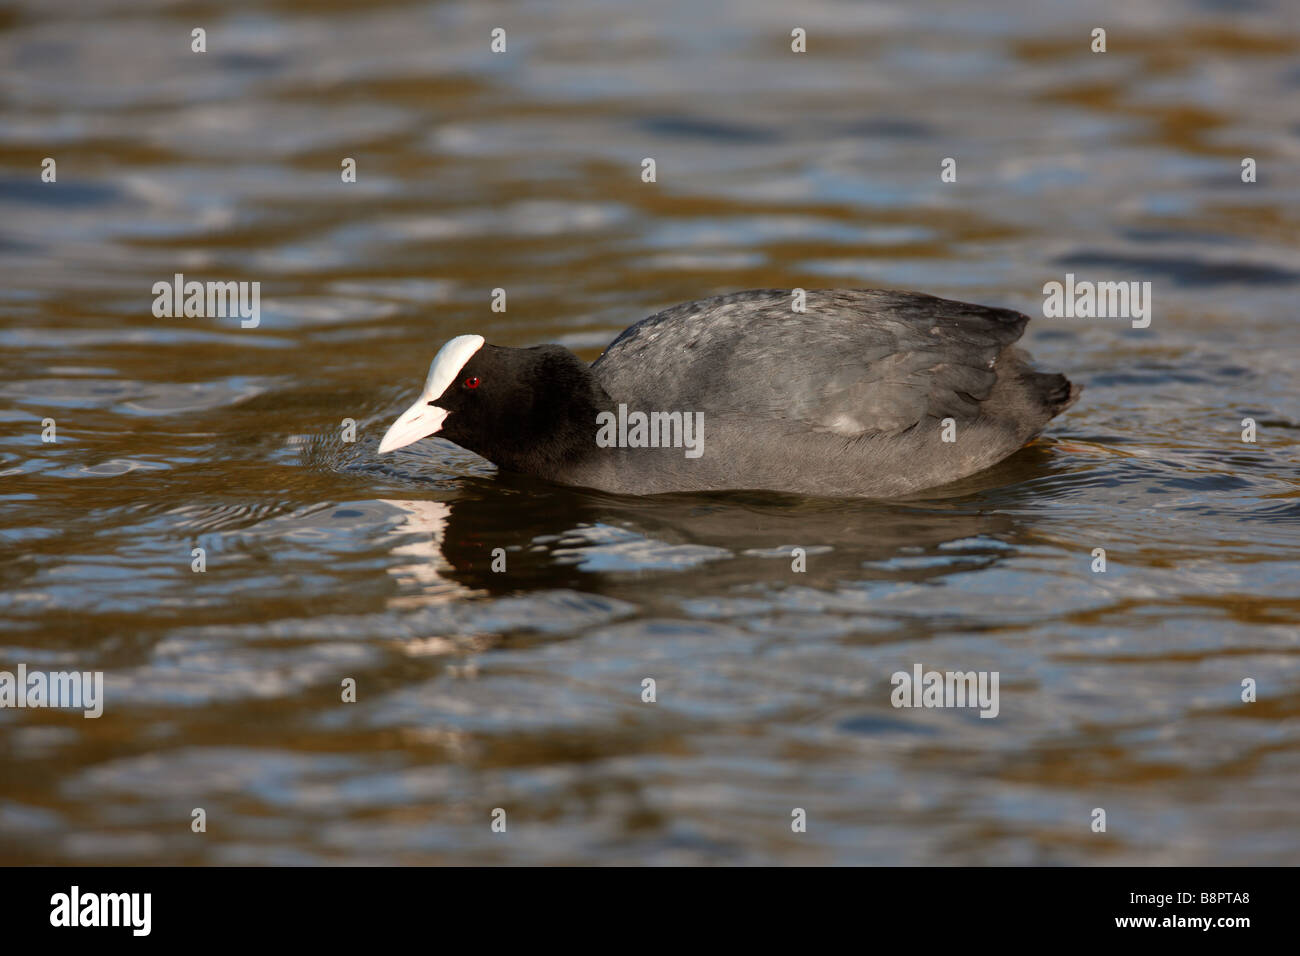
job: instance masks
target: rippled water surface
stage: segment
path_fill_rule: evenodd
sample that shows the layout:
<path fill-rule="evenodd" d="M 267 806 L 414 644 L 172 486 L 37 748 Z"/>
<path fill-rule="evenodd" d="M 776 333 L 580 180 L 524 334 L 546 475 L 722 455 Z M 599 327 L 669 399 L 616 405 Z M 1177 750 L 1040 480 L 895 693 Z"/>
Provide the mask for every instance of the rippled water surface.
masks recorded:
<path fill-rule="evenodd" d="M 0 498 L 0 668 L 103 670 L 105 715 L 0 709 L 0 861 L 27 863 L 1293 863 L 1300 859 L 1300 332 L 1300 7 L 1277 2 L 718 3 L 25 2 L 0 6 Z M 989 472 L 911 501 L 844 502 L 749 494 L 624 499 L 512 477 L 440 440 L 377 457 L 381 431 L 411 399 L 437 346 L 464 331 L 510 346 L 559 341 L 589 360 L 629 323 L 671 304 L 740 288 L 903 287 L 1027 311 L 1035 359 L 1085 385 L 1084 397 L 1037 442 Z M 1153 322 L 1042 318 L 1042 284 L 1065 276 L 1153 283 Z M 924 668 L 1000 672 L 1001 714 L 892 708 L 890 674 Z M 153 283 L 186 278 L 261 281 L 261 320 L 153 317 Z M 1090 53 L 1089 32 L 1106 26 L 1109 53 Z M 791 28 L 808 30 L 808 53 L 790 52 Z M 958 182 L 939 182 L 942 158 L 957 159 Z M 193 27 L 207 29 L 207 53 L 190 52 Z M 1241 182 L 1242 157 L 1258 161 L 1258 182 Z M 656 158 L 657 183 L 641 182 L 642 158 Z M 488 49 L 496 26 L 507 29 L 507 53 Z M 57 160 L 57 183 L 40 182 L 43 158 Z M 341 182 L 342 158 L 357 160 L 357 183 Z M 491 832 L 492 809 L 507 810 L 507 833 Z M 1258 442 L 1242 442 L 1242 419 L 1257 421 Z"/>

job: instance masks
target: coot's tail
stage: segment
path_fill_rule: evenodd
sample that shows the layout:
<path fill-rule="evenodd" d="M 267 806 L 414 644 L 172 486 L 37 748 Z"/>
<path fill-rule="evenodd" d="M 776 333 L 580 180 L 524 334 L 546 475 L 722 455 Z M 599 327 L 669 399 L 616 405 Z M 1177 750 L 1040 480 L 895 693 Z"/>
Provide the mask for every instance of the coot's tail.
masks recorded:
<path fill-rule="evenodd" d="M 1063 374 L 1042 372 L 1032 368 L 1030 356 L 1020 348 L 1008 347 L 998 358 L 999 384 L 1006 380 L 1005 400 L 1014 420 L 1032 425 L 1031 435 L 1042 429 L 1047 422 L 1075 403 L 1082 392 L 1082 387 L 1071 382 Z"/>
<path fill-rule="evenodd" d="M 1063 374 L 1045 373 L 1027 370 L 1022 377 L 1041 404 L 1054 417 L 1073 405 L 1078 400 L 1083 387 L 1072 383 Z"/>

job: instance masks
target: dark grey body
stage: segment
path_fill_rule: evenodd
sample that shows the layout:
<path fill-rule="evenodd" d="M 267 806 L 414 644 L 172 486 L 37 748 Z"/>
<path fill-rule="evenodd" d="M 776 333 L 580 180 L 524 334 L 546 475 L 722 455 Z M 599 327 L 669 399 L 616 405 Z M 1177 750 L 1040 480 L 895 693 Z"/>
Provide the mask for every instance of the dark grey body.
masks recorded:
<path fill-rule="evenodd" d="M 1062 376 L 1035 372 L 1014 346 L 1029 318 L 1019 313 L 904 292 L 868 290 L 808 291 L 805 313 L 792 312 L 790 291 L 761 289 L 678 305 L 629 327 L 590 368 L 591 374 L 613 403 L 625 403 L 629 410 L 703 412 L 703 455 L 688 459 L 680 448 L 598 449 L 547 476 L 562 482 L 633 494 L 734 489 L 762 489 L 822 496 L 898 496 L 950 482 L 987 468 L 1019 449 L 1077 397 L 1079 390 Z M 942 441 L 945 418 L 954 419 L 956 442 Z"/>

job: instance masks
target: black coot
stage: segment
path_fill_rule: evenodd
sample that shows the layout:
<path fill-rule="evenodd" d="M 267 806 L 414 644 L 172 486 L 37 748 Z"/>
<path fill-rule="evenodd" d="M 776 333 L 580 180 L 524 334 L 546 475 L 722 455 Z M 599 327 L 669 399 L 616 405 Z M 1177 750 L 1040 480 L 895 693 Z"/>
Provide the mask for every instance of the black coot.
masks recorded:
<path fill-rule="evenodd" d="M 675 306 L 628 327 L 590 367 L 565 348 L 553 345 L 522 349 L 492 346 L 475 334 L 455 337 L 437 353 L 420 397 L 390 428 L 378 448 L 382 454 L 435 433 L 510 470 L 566 484 L 630 494 L 737 489 L 761 489 L 821 496 L 895 496 L 943 484 L 985 469 L 1018 450 L 1081 392 L 1062 375 L 1036 372 L 1015 344 L 1029 319 L 1024 314 L 907 292 L 868 290 L 807 291 L 805 312 L 794 311 L 791 291 L 758 289 Z"/>

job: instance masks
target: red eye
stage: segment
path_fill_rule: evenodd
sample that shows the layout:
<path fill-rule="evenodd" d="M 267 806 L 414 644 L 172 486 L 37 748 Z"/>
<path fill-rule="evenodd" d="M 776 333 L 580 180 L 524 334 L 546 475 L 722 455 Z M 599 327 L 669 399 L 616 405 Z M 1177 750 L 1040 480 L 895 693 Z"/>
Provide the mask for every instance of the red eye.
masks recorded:
<path fill-rule="evenodd" d="M 464 386 L 469 389 L 474 389 L 479 388 L 480 380 L 476 375 L 472 377 L 468 378 L 464 381 Z"/>

